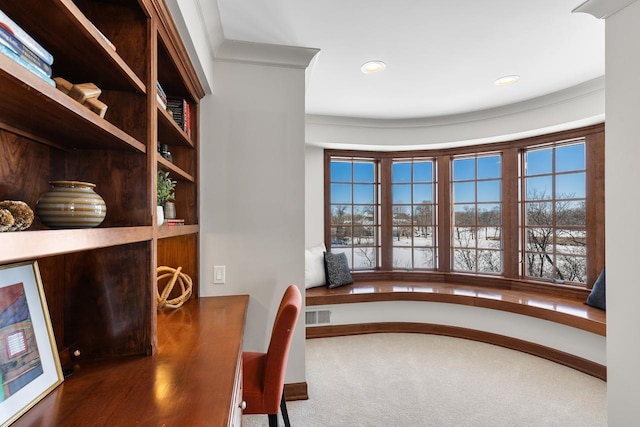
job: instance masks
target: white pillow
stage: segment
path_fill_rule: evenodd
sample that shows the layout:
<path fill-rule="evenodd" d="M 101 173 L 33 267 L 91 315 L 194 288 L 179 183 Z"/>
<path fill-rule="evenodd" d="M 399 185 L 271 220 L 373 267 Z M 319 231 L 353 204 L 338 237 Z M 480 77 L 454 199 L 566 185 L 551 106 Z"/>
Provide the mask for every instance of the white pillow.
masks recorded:
<path fill-rule="evenodd" d="M 326 285 L 326 279 L 324 263 L 324 253 L 326 249 L 324 244 L 319 245 L 305 250 L 305 289 Z"/>

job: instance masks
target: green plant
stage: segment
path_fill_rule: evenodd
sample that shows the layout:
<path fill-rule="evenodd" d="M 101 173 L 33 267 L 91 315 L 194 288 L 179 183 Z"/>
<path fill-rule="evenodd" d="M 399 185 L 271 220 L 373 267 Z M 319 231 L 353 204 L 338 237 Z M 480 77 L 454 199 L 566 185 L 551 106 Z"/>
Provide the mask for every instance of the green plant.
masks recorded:
<path fill-rule="evenodd" d="M 175 195 L 174 191 L 176 182 L 169 177 L 169 172 L 158 171 L 157 176 L 157 205 L 162 206 L 168 201 L 174 200 Z"/>

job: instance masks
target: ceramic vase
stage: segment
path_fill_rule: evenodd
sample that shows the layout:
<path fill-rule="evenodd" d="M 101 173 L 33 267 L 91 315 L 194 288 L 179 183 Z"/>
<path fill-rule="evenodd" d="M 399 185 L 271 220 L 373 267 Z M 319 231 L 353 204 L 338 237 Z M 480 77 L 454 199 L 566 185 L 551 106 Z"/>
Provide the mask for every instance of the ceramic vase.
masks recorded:
<path fill-rule="evenodd" d="M 51 228 L 61 229 L 74 228 L 89 228 L 96 227 L 103 222 L 106 215 L 106 205 L 103 199 L 94 190 L 96 184 L 78 181 L 49 181 L 52 186 L 51 190 L 43 194 L 37 202 L 35 208 L 37 217 L 45 225 Z"/>

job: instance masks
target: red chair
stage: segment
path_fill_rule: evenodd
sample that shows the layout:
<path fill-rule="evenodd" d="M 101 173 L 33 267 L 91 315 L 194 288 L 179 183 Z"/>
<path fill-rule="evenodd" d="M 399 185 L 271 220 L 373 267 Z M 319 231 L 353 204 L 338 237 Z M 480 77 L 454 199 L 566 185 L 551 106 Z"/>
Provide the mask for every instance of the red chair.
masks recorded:
<path fill-rule="evenodd" d="M 249 352 L 243 352 L 243 400 L 247 403 L 243 414 L 268 414 L 269 427 L 278 427 L 277 415 L 280 407 L 284 421 L 286 427 L 290 427 L 284 392 L 284 382 L 288 356 L 293 334 L 301 308 L 301 293 L 295 285 L 290 285 L 285 292 L 281 301 L 275 320 L 267 353 Z"/>

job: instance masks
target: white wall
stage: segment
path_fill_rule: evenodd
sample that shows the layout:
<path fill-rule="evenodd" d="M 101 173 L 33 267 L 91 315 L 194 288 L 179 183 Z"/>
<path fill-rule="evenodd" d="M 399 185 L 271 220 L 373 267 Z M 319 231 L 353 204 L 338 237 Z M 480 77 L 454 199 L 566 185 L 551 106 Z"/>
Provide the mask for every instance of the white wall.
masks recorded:
<path fill-rule="evenodd" d="M 305 247 L 310 248 L 318 245 L 324 242 L 324 219 L 323 221 L 324 207 L 324 150 L 320 148 L 311 146 L 305 147 Z"/>
<path fill-rule="evenodd" d="M 640 210 L 640 193 L 637 188 L 640 176 L 640 82 L 640 3 L 636 2 L 606 19 L 606 111 L 607 115 L 605 159 L 606 211 L 607 317 L 608 399 L 608 422 L 611 427 L 624 427 L 638 424 L 640 417 L 640 286 L 638 275 L 638 261 L 640 257 L 640 228 L 629 225 L 637 220 L 637 214 Z"/>
<path fill-rule="evenodd" d="M 286 287 L 292 283 L 304 289 L 304 212 L 305 208 L 304 117 L 305 71 L 303 67 L 275 65 L 271 63 L 253 63 L 231 58 L 239 50 L 246 54 L 245 48 L 260 48 L 256 45 L 247 46 L 225 41 L 221 47 L 227 58 L 217 60 L 213 75 L 216 94 L 205 98 L 201 106 L 200 216 L 201 220 L 200 296 L 235 294 L 250 294 L 250 301 L 244 339 L 244 350 L 266 352 L 276 311 Z M 301 322 L 296 330 L 288 365 L 287 383 L 306 382 L 304 356 L 304 328 Z M 226 265 L 226 285 L 213 285 L 213 265 Z M 294 52 L 310 58 L 315 52 L 302 49 Z M 291 48 L 282 47 L 286 54 L 291 54 Z M 270 46 L 276 55 L 279 49 Z"/>

